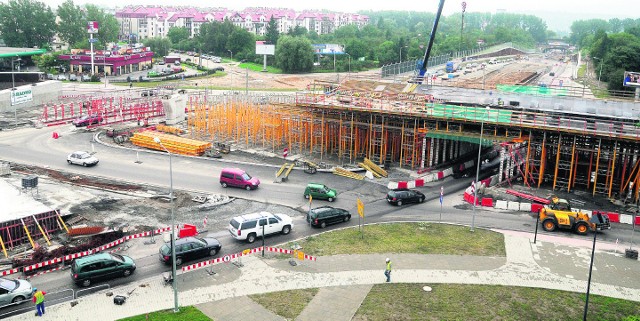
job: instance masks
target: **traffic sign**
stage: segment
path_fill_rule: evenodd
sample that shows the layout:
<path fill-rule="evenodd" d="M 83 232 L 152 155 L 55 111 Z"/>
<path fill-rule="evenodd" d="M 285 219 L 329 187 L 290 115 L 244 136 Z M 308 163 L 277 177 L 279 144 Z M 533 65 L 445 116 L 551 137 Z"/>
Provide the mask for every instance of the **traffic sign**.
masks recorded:
<path fill-rule="evenodd" d="M 358 213 L 360 217 L 364 217 L 364 205 L 362 201 L 358 198 L 357 201 L 357 207 Z"/>
<path fill-rule="evenodd" d="M 89 41 L 90 43 L 94 43 L 98 42 L 98 39 L 96 38 L 90 38 Z"/>
<path fill-rule="evenodd" d="M 229 255 L 225 255 L 223 258 L 223 261 L 226 263 L 230 262 L 231 258 Z"/>

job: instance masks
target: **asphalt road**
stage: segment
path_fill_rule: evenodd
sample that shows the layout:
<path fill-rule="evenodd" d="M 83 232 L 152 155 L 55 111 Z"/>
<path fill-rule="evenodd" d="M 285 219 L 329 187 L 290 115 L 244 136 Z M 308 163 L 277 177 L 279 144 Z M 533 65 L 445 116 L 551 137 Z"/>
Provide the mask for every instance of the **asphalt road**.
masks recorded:
<path fill-rule="evenodd" d="M 308 202 L 302 196 L 303 188 L 311 179 L 315 182 L 328 184 L 339 191 L 338 199 L 330 205 L 347 209 L 356 214 L 356 199 L 360 198 L 365 204 L 366 223 L 392 221 L 438 221 L 466 225 L 472 225 L 473 216 L 470 207 L 460 208 L 450 207 L 442 208 L 439 201 L 440 186 L 444 186 L 446 197 L 459 197 L 460 191 L 469 185 L 471 178 L 455 180 L 450 178 L 420 189 L 428 196 L 425 203 L 400 207 L 388 205 L 384 198 L 387 188 L 380 184 L 353 180 L 325 173 L 310 176 L 299 170 L 293 171 L 287 183 L 274 183 L 271 178 L 278 168 L 261 165 L 231 165 L 215 159 L 172 156 L 173 184 L 175 189 L 211 193 L 225 194 L 234 197 L 279 204 L 303 211 L 308 208 Z M 93 133 L 70 126 L 40 129 L 30 128 L 0 132 L 0 160 L 47 167 L 52 169 L 87 175 L 92 175 L 140 184 L 154 185 L 169 188 L 169 156 L 164 153 L 141 151 L 137 156 L 135 151 L 110 147 L 92 143 Z M 488 211 L 478 207 L 474 222 L 475 226 L 481 228 L 496 228 L 523 231 L 534 231 L 536 222 L 528 213 Z M 70 300 L 71 290 L 77 292 L 83 289 L 73 285 L 67 273 L 50 273 L 32 279 L 33 286 L 45 289 L 50 293 L 49 302 Z M 169 266 L 161 264 L 155 253 L 135 260 L 138 267 L 133 276 L 96 284 L 95 291 L 103 289 L 107 283 L 112 288 L 159 275 L 170 270 Z M 239 166 L 262 180 L 258 190 L 246 191 L 242 189 L 222 188 L 218 182 L 217 176 L 221 168 Z M 317 233 L 320 229 L 308 227 L 302 214 L 294 218 L 295 227 L 290 235 L 274 235 L 266 238 L 267 245 L 274 245 Z M 94 167 L 73 166 L 66 163 L 66 155 L 75 150 L 95 151 L 100 163 Z M 209 232 L 220 240 L 223 245 L 220 255 L 240 252 L 248 247 L 246 243 L 233 240 L 226 230 Z M 602 233 L 598 240 L 606 242 L 624 241 L 630 234 L 630 226 L 614 224 L 613 230 Z M 29 308 L 29 303 L 16 307 L 4 308 L 0 313 L 0 318 L 4 314 L 20 313 Z M 353 226 L 358 224 L 358 218 L 355 214 L 353 219 L 345 225 Z M 560 232 L 563 236 L 585 238 L 568 232 Z M 54 130 L 61 135 L 59 139 L 51 138 Z M 326 229 L 341 228 L 346 224 L 337 224 Z M 254 245 L 258 247 L 261 243 L 259 239 Z M 84 294 L 93 290 L 79 292 Z M 142 160 L 138 165 L 135 160 Z"/>

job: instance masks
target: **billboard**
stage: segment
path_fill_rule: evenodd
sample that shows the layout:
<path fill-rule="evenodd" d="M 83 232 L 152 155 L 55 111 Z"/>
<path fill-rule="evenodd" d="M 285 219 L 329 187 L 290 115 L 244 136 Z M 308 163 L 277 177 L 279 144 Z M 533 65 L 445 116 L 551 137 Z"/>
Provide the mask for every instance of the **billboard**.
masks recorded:
<path fill-rule="evenodd" d="M 342 45 L 336 44 L 313 44 L 314 52 L 317 54 L 344 54 L 344 49 Z"/>
<path fill-rule="evenodd" d="M 268 44 L 264 41 L 256 41 L 256 55 L 274 55 L 275 53 L 275 46 L 276 45 Z"/>
<path fill-rule="evenodd" d="M 91 34 L 94 34 L 98 33 L 99 28 L 98 26 L 98 22 L 96 21 L 89 21 L 87 24 L 87 32 Z"/>
<path fill-rule="evenodd" d="M 640 87 L 640 72 L 633 72 L 625 71 L 624 76 L 623 86 L 628 87 Z"/>

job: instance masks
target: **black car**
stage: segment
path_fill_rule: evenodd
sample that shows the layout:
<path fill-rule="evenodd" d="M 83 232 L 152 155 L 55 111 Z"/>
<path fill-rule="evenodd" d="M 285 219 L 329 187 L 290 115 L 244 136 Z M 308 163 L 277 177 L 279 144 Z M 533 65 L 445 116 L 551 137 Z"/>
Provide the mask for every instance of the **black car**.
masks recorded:
<path fill-rule="evenodd" d="M 214 256 L 219 253 L 221 246 L 220 242 L 217 239 L 208 237 L 203 238 L 195 237 L 187 237 L 175 240 L 176 252 L 176 265 L 180 265 L 185 261 L 191 260 L 208 256 Z M 159 250 L 160 261 L 170 265 L 171 262 L 171 243 L 167 242 Z"/>
<path fill-rule="evenodd" d="M 329 206 L 323 206 L 312 209 L 309 214 L 308 212 L 306 219 L 308 223 L 310 221 L 312 226 L 318 226 L 322 228 L 326 227 L 326 225 L 331 224 L 342 222 L 346 222 L 350 220 L 351 214 L 346 210 Z"/>
<path fill-rule="evenodd" d="M 400 206 L 406 203 L 422 203 L 425 199 L 425 195 L 419 191 L 406 189 L 395 189 L 387 192 L 387 199 L 388 203 L 393 204 Z"/>

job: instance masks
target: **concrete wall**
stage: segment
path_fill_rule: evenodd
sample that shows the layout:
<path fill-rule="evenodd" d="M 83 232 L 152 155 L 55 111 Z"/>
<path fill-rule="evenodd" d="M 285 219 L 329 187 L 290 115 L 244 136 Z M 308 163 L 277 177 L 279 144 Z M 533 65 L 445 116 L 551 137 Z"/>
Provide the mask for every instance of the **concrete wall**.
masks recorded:
<path fill-rule="evenodd" d="M 11 89 L 0 91 L 0 112 L 6 112 L 13 111 L 15 107 L 18 111 L 19 110 L 48 103 L 52 101 L 56 101 L 62 93 L 62 82 L 53 80 L 43 81 L 34 85 L 27 85 L 16 87 L 17 90 L 29 88 L 32 89 L 33 95 L 33 100 L 22 104 L 11 106 Z"/>

